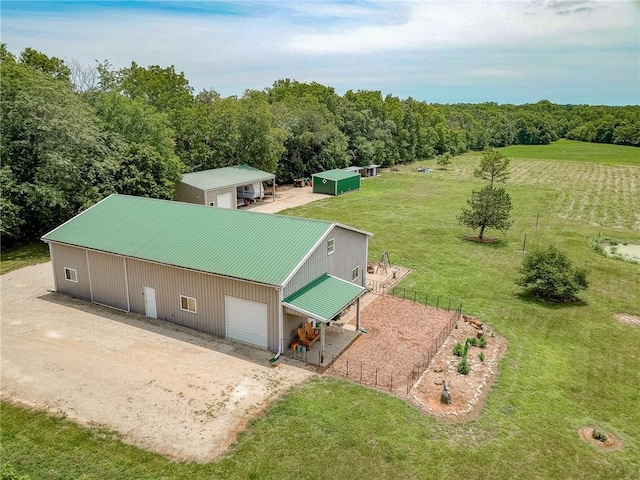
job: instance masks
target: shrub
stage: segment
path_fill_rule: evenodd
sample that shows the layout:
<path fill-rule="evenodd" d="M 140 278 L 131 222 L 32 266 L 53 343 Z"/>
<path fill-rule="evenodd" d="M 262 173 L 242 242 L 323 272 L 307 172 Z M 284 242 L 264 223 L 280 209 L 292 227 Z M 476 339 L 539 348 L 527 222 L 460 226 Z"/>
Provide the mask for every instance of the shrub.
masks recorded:
<path fill-rule="evenodd" d="M 449 165 L 451 164 L 450 155 L 448 152 L 444 154 L 437 157 L 437 159 L 436 163 L 442 167 L 444 169 Z"/>
<path fill-rule="evenodd" d="M 466 359 L 467 354 L 470 347 L 470 340 L 468 337 L 466 341 L 465 341 L 462 355 L 463 359 Z"/>
<path fill-rule="evenodd" d="M 478 356 L 480 361 L 483 362 L 485 358 L 484 352 L 480 352 Z"/>
<path fill-rule="evenodd" d="M 535 249 L 524 257 L 522 265 L 519 270 L 521 276 L 517 279 L 516 284 L 523 287 L 539 298 L 554 301 L 566 301 L 575 300 L 577 292 L 588 288 L 587 270 L 575 267 L 564 252 L 552 245 L 544 249 Z"/>
<path fill-rule="evenodd" d="M 457 368 L 457 372 L 461 374 L 466 375 L 470 372 L 470 366 L 466 358 L 464 358 L 458 363 Z"/>
<path fill-rule="evenodd" d="M 11 464 L 3 464 L 0 471 L 0 478 L 3 480 L 29 480 L 29 477 L 17 474 L 15 470 Z"/>
<path fill-rule="evenodd" d="M 601 430 L 597 427 L 595 427 L 592 434 L 592 437 L 597 440 L 604 443 L 607 439 L 607 436 L 605 432 Z"/>
<path fill-rule="evenodd" d="M 480 338 L 478 343 L 480 348 L 486 348 L 487 344 L 487 341 L 485 337 L 484 336 Z"/>
<path fill-rule="evenodd" d="M 463 356 L 464 351 L 464 347 L 461 343 L 456 341 L 453 348 L 453 354 L 457 356 Z"/>
<path fill-rule="evenodd" d="M 471 337 L 467 339 L 467 340 L 471 346 L 477 347 L 478 345 L 478 339 L 475 337 Z"/>

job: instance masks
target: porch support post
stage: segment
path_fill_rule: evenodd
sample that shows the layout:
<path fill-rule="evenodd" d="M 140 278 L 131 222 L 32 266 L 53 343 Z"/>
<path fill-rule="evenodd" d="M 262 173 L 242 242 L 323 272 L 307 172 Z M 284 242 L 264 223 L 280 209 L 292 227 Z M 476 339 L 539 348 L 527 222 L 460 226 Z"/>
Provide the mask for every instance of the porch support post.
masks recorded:
<path fill-rule="evenodd" d="M 357 331 L 360 331 L 360 301 L 361 297 L 359 297 L 357 298 L 356 307 L 356 323 Z"/>
<path fill-rule="evenodd" d="M 320 349 L 321 350 L 320 355 L 320 364 L 324 363 L 325 338 L 326 325 L 324 322 L 320 322 L 320 338 L 321 342 Z"/>

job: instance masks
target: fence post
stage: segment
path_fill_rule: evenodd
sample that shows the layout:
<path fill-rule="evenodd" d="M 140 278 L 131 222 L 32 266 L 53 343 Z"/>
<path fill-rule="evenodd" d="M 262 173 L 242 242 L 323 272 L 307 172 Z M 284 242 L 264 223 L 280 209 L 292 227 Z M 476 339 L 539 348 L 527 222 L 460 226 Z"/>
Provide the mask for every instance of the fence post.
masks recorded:
<path fill-rule="evenodd" d="M 439 296 L 437 296 L 436 309 L 440 308 L 439 307 Z"/>
<path fill-rule="evenodd" d="M 393 372 L 391 372 L 390 385 L 390 392 L 393 392 Z"/>
<path fill-rule="evenodd" d="M 414 298 L 413 302 L 414 304 L 416 303 L 417 295 L 417 291 L 414 291 Z"/>
<path fill-rule="evenodd" d="M 348 379 L 349 373 L 349 360 L 347 357 L 346 362 L 346 376 Z"/>
<path fill-rule="evenodd" d="M 428 305 L 428 295 L 429 294 L 425 293 L 425 305 Z"/>
<path fill-rule="evenodd" d="M 407 375 L 407 395 L 409 394 L 410 388 L 410 377 L 411 376 Z"/>
<path fill-rule="evenodd" d="M 377 386 L 378 370 L 378 368 L 376 368 L 375 373 L 375 386 Z"/>
<path fill-rule="evenodd" d="M 406 299 L 406 288 L 404 288 L 403 291 L 403 301 L 407 300 Z"/>
<path fill-rule="evenodd" d="M 360 383 L 362 383 L 363 369 L 363 365 L 361 362 L 360 367 L 361 367 L 360 370 Z"/>

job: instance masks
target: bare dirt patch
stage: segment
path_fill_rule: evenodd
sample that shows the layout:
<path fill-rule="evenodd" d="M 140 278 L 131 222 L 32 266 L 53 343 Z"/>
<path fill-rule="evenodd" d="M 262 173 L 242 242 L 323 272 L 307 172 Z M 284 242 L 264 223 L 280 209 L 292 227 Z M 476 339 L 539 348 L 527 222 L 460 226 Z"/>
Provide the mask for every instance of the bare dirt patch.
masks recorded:
<path fill-rule="evenodd" d="M 608 257 L 620 259 L 637 263 L 640 263 L 640 245 L 632 244 L 618 244 L 614 245 L 606 244 L 603 247 Z"/>
<path fill-rule="evenodd" d="M 266 197 L 263 201 L 254 203 L 246 207 L 241 208 L 264 213 L 277 213 L 286 209 L 304 205 L 318 200 L 332 198 L 326 194 L 313 193 L 312 186 L 296 187 L 292 185 L 278 185 L 276 192 L 276 198 L 274 202 L 272 196 Z"/>
<path fill-rule="evenodd" d="M 99 426 L 118 433 L 124 441 L 176 460 L 207 462 L 224 454 L 242 430 L 259 414 L 293 385 L 304 382 L 315 373 L 284 357 L 274 364 L 268 362 L 273 353 L 168 323 L 118 311 L 47 291 L 53 284 L 50 262 L 14 271 L 0 277 L 2 300 L 1 376 L 0 396 L 3 400 L 62 415 L 86 426 Z"/>
<path fill-rule="evenodd" d="M 623 447 L 622 443 L 611 434 L 608 432 L 606 432 L 606 439 L 604 442 L 593 437 L 593 434 L 595 427 L 591 426 L 587 426 L 579 429 L 579 432 L 582 439 L 593 446 L 599 449 L 607 451 L 612 451 L 622 449 Z"/>
<path fill-rule="evenodd" d="M 616 313 L 615 315 L 614 313 L 614 318 L 619 322 L 635 326 L 640 327 L 640 316 L 637 316 L 624 313 Z"/>

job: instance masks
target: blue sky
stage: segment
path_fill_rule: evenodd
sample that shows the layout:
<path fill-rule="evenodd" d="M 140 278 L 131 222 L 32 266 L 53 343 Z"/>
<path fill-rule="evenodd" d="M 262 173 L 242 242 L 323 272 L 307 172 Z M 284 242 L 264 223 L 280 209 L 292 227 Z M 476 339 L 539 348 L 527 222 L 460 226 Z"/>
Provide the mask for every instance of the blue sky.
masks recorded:
<path fill-rule="evenodd" d="M 116 68 L 128 66 L 133 60 L 140 65 L 173 66 L 183 72 L 196 92 L 212 88 L 224 96 L 241 95 L 245 89 L 265 89 L 279 79 L 287 78 L 333 86 L 340 95 L 348 90 L 377 90 L 403 98 L 411 97 L 431 103 L 490 102 L 523 104 L 545 99 L 561 104 L 600 104 L 615 105 L 640 104 L 640 0 L 528 0 L 306 1 L 280 0 L 236 1 L 1 1 L 1 39 L 14 54 L 29 46 L 48 55 L 95 66 L 95 60 L 107 60 Z"/>

